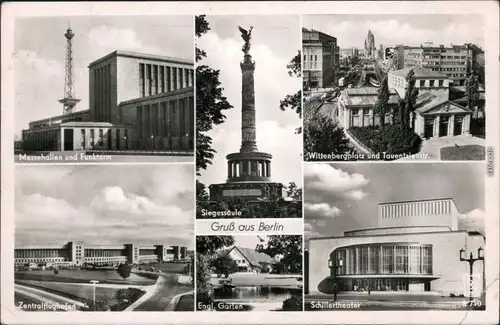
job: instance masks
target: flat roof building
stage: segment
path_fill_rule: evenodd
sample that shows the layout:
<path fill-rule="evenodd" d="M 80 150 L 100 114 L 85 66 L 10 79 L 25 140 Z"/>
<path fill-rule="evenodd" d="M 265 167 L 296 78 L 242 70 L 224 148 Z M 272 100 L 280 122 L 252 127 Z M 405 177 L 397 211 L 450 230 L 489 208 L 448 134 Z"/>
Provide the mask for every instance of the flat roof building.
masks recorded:
<path fill-rule="evenodd" d="M 432 293 L 444 295 L 459 294 L 469 295 L 469 265 L 460 260 L 460 250 L 465 249 L 466 254 L 475 253 L 485 245 L 485 237 L 477 232 L 470 232 L 458 229 L 458 219 L 460 214 L 451 198 L 384 203 L 378 205 L 377 228 L 359 229 L 345 232 L 344 236 L 336 237 L 311 238 L 309 244 L 306 284 L 306 292 L 313 294 L 324 293 L 331 294 L 335 284 L 340 291 L 392 291 Z M 480 296 L 484 290 L 484 266 L 481 262 L 474 264 L 473 279 L 474 296 Z"/>
<path fill-rule="evenodd" d="M 49 264 L 55 266 L 80 266 L 85 264 L 96 265 L 118 265 L 123 263 L 136 264 L 151 262 L 158 262 L 182 260 L 186 259 L 187 255 L 187 247 L 181 246 L 173 246 L 159 245 L 147 246 L 131 244 L 115 245 L 86 245 L 81 242 L 69 242 L 64 245 L 47 245 L 25 246 L 15 247 L 15 266 L 23 266 L 30 263 L 36 263 L 39 265 L 44 265 Z"/>
<path fill-rule="evenodd" d="M 23 149 L 27 151 L 85 151 L 100 150 L 104 151 L 143 150 L 194 150 L 194 62 L 190 60 L 118 50 L 89 63 L 89 109 L 60 116 L 51 117 L 31 122 L 28 129 L 22 131 Z"/>
<path fill-rule="evenodd" d="M 304 84 L 310 87 L 324 88 L 334 86 L 338 77 L 340 70 L 340 49 L 337 43 L 337 38 L 313 29 L 302 28 L 303 66 L 303 74 Z"/>
<path fill-rule="evenodd" d="M 468 77 L 472 70 L 473 62 L 477 61 L 477 57 L 484 53 L 481 49 L 474 45 L 453 45 L 446 47 L 443 45 L 436 46 L 431 43 L 427 43 L 420 46 L 411 46 L 397 45 L 395 53 L 395 61 L 397 65 L 397 69 L 420 66 L 420 67 L 432 70 L 447 75 L 454 85 L 460 86 L 465 84 Z"/>

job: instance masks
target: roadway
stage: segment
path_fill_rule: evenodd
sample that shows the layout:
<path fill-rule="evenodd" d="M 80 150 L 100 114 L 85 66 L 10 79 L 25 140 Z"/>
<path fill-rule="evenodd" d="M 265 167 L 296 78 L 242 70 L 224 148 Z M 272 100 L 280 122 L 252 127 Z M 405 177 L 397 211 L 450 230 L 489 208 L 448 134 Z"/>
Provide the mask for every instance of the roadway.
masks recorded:
<path fill-rule="evenodd" d="M 323 116 L 331 118 L 334 123 L 338 123 L 337 116 L 338 104 L 337 100 L 330 102 L 324 102 L 319 99 L 315 101 L 310 103 L 310 105 L 316 105 L 316 114 L 319 114 Z M 366 154 L 366 150 L 365 150 L 358 145 L 358 143 L 354 142 L 349 134 L 348 135 L 343 127 L 344 133 L 354 150 L 357 155 Z"/>
<path fill-rule="evenodd" d="M 193 288 L 186 285 L 179 284 L 178 282 L 177 275 L 173 274 L 157 274 L 159 278 L 154 290 L 151 292 L 145 300 L 133 309 L 135 311 L 165 311 L 173 308 L 169 303 L 175 298 L 179 298 L 183 294 L 188 293 L 193 291 Z"/>

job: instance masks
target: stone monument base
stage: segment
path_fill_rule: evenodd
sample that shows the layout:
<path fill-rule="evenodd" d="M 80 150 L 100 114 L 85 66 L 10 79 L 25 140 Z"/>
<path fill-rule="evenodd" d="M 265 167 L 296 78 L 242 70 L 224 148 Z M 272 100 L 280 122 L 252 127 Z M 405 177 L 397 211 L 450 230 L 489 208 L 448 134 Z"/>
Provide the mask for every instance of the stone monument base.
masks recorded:
<path fill-rule="evenodd" d="M 272 182 L 238 182 L 236 183 L 227 183 L 213 184 L 209 186 L 210 196 L 210 200 L 219 201 L 229 200 L 232 198 L 240 198 L 249 201 L 255 201 L 273 197 L 278 198 L 283 197 L 283 184 Z"/>

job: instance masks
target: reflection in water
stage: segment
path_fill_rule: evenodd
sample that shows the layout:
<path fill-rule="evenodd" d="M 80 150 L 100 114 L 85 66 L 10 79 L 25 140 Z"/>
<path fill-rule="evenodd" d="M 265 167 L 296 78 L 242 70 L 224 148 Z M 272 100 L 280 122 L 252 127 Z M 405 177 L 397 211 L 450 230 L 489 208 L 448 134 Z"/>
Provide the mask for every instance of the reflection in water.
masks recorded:
<path fill-rule="evenodd" d="M 284 288 L 280 287 L 258 286 L 240 286 L 233 288 L 230 287 L 220 288 L 214 289 L 212 296 L 216 299 L 250 299 L 254 298 L 263 299 L 272 299 L 270 300 L 278 299 L 283 300 L 293 295 L 302 295 L 302 289 L 298 288 Z"/>

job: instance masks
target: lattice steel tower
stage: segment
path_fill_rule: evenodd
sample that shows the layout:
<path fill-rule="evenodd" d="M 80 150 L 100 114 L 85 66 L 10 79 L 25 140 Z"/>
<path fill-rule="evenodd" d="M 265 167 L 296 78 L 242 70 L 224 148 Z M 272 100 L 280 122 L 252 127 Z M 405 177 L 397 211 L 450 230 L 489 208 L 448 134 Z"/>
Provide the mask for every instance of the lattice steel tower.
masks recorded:
<path fill-rule="evenodd" d="M 77 103 L 82 100 L 74 98 L 74 82 L 73 78 L 74 70 L 73 63 L 72 40 L 75 35 L 69 27 L 64 35 L 66 39 L 66 46 L 65 69 L 65 75 L 64 98 L 58 101 L 63 104 L 63 113 L 64 115 L 72 113 Z"/>

